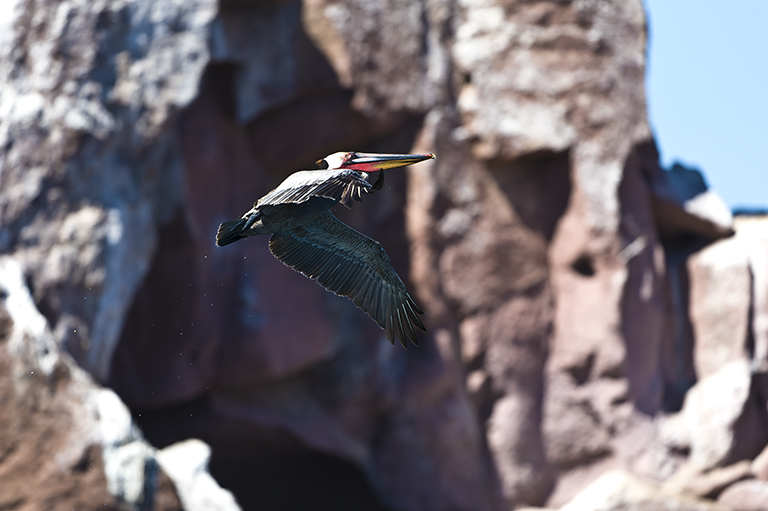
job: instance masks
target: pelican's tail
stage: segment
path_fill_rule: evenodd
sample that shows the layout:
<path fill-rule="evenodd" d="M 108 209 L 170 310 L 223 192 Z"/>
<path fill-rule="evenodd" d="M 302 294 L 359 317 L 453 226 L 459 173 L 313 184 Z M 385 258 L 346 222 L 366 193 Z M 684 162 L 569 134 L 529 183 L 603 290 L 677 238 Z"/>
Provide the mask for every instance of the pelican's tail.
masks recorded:
<path fill-rule="evenodd" d="M 216 246 L 224 246 L 239 240 L 240 239 L 246 237 L 242 234 L 247 220 L 243 218 L 222 223 L 219 227 L 216 236 Z"/>
<path fill-rule="evenodd" d="M 258 233 L 251 230 L 257 220 L 261 217 L 261 213 L 254 208 L 241 218 L 236 220 L 228 221 L 221 224 L 218 229 L 216 237 L 216 245 L 220 247 L 232 243 L 241 239 Z"/>

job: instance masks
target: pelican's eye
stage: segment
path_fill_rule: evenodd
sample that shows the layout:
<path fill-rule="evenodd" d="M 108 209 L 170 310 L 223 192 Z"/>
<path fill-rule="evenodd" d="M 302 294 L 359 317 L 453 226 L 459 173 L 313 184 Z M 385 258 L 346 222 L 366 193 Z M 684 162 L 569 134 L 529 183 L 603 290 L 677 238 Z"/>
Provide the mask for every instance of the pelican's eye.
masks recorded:
<path fill-rule="evenodd" d="M 315 162 L 319 169 L 327 169 L 330 167 L 329 166 L 328 162 L 324 159 L 320 159 Z"/>

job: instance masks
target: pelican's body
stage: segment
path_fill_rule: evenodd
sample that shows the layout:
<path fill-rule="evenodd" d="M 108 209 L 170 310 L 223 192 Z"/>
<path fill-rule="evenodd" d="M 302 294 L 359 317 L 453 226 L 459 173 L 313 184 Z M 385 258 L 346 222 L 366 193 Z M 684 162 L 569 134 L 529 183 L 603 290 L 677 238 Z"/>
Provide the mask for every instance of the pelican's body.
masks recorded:
<path fill-rule="evenodd" d="M 360 201 L 363 193 L 370 193 L 381 187 L 382 169 L 404 166 L 435 157 L 431 154 L 409 155 L 370 154 L 349 152 L 333 154 L 317 162 L 328 168 L 319 170 L 301 171 L 292 174 L 276 188 L 257 201 L 240 219 L 222 223 L 219 227 L 216 239 L 217 246 L 223 246 L 245 237 L 262 234 L 272 234 L 268 245 L 272 254 L 286 265 L 316 281 L 328 290 L 350 299 L 377 322 L 392 343 L 396 337 L 405 348 L 408 340 L 417 343 L 414 327 L 425 330 L 418 316 L 423 313 L 412 298 L 390 264 L 388 256 L 380 244 L 342 223 L 331 214 L 330 209 L 340 203 L 349 206 L 352 199 Z M 367 181 L 368 174 L 379 172 L 376 182 L 372 185 Z"/>

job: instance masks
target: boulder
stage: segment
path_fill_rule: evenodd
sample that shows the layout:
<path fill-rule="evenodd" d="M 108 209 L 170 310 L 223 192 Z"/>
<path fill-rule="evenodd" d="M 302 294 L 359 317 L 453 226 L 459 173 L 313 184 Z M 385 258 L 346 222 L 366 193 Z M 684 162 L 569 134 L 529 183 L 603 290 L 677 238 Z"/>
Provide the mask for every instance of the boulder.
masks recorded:
<path fill-rule="evenodd" d="M 688 259 L 688 270 L 690 281 L 690 316 L 695 340 L 694 353 L 694 363 L 698 378 L 702 379 L 712 374 L 732 361 L 747 360 L 747 339 L 751 332 L 750 309 L 752 301 L 752 279 L 749 265 L 748 252 L 743 238 L 736 236 L 708 246 Z"/>
<path fill-rule="evenodd" d="M 560 511 L 617 511 L 621 510 L 692 511 L 726 511 L 727 508 L 710 501 L 696 498 L 688 495 L 669 492 L 652 483 L 644 481 L 626 472 L 616 470 L 607 472 L 591 484 L 569 502 L 560 508 Z"/>
<path fill-rule="evenodd" d="M 687 393 L 682 412 L 690 440 L 690 462 L 704 470 L 723 465 L 731 461 L 754 457 L 765 444 L 765 440 L 758 434 L 741 435 L 737 433 L 742 428 L 752 428 L 759 431 L 764 420 L 759 410 L 754 410 L 758 403 L 751 398 L 752 378 L 747 360 L 736 360 L 726 364 L 716 372 L 701 380 Z"/>
<path fill-rule="evenodd" d="M 717 501 L 722 506 L 733 511 L 764 511 L 768 510 L 768 482 L 755 480 L 741 481 L 734 484 L 721 493 Z"/>
<path fill-rule="evenodd" d="M 240 510 L 231 492 L 222 489 L 209 473 L 208 468 L 211 452 L 210 447 L 202 441 L 195 439 L 190 439 L 183 442 L 177 443 L 158 451 L 156 456 L 159 464 L 179 489 L 179 497 L 185 511 L 236 511 Z"/>

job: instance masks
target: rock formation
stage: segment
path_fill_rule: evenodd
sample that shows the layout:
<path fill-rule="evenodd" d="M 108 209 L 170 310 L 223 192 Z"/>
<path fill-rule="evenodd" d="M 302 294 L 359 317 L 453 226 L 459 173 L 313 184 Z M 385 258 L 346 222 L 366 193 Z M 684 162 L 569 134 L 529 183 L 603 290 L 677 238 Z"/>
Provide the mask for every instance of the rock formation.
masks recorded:
<path fill-rule="evenodd" d="M 494 511 L 528 505 L 597 510 L 669 504 L 669 509 L 711 509 L 755 503 L 765 491 L 768 418 L 768 219 L 758 216 L 734 218 L 694 168 L 660 169 L 644 101 L 646 22 L 641 1 L 361 0 L 118 0 L 15 0 L 0 8 L 0 366 L 0 488 L 0 508 L 51 509 L 54 502 L 95 509 L 345 509 Z M 220 249 L 213 246 L 217 223 L 235 216 L 290 173 L 335 150 L 436 152 L 437 160 L 386 175 L 385 188 L 338 217 L 381 242 L 425 311 L 428 331 L 416 349 L 395 348 L 358 309 L 280 264 L 268 252 L 266 239 L 252 239 Z"/>

